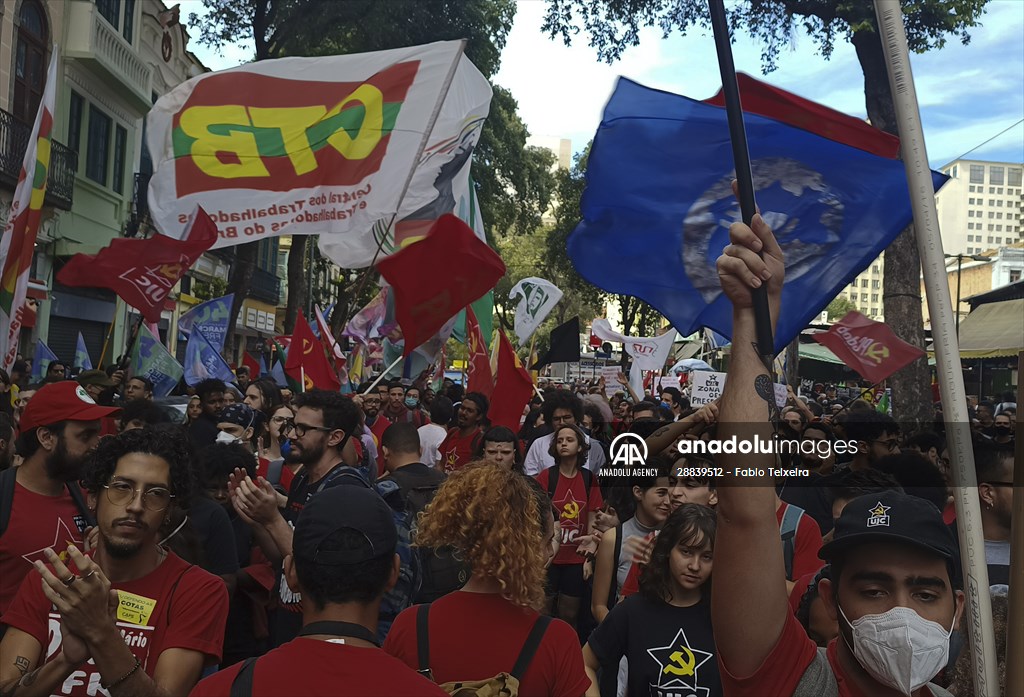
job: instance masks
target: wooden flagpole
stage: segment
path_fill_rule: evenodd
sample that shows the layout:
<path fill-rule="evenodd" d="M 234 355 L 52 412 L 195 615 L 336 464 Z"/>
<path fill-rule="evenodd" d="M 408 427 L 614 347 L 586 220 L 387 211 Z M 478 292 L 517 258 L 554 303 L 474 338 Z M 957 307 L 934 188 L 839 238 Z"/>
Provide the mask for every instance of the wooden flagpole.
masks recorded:
<path fill-rule="evenodd" d="M 932 329 L 937 369 L 950 458 L 967 608 L 965 617 L 972 648 L 974 694 L 978 697 L 995 697 L 999 692 L 992 612 L 969 418 L 954 315 L 950 297 L 934 192 L 909 56 L 902 9 L 899 0 L 875 0 L 874 4 L 899 128 L 901 152 L 906 171 Z"/>

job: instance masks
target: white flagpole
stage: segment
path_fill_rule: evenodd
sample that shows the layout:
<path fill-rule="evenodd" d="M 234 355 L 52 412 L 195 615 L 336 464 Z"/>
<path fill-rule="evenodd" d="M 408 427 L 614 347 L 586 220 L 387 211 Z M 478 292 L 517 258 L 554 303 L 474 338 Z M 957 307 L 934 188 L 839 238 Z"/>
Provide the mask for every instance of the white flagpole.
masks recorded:
<path fill-rule="evenodd" d="M 404 355 L 400 355 L 378 376 L 364 392 L 363 394 L 366 394 L 372 391 L 384 377 L 386 375 L 404 358 Z"/>
<path fill-rule="evenodd" d="M 910 64 L 900 0 L 874 0 L 899 129 L 902 156 L 907 176 L 932 328 L 936 360 L 951 466 L 967 606 L 965 617 L 972 645 L 974 694 L 980 697 L 995 697 L 999 692 L 991 603 L 967 404 L 954 317 L 949 292 L 933 186 L 926 150 L 917 97 Z"/>

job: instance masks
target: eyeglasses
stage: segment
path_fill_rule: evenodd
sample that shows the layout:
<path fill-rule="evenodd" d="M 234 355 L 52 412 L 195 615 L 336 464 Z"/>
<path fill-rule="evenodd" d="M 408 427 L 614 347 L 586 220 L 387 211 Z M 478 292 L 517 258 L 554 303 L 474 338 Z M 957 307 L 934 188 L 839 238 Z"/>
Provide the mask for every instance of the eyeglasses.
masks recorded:
<path fill-rule="evenodd" d="M 116 481 L 104 486 L 108 500 L 111 504 L 121 506 L 128 506 L 134 501 L 136 493 L 141 493 L 143 509 L 153 512 L 159 512 L 164 510 L 168 507 L 175 496 L 168 489 L 161 487 L 155 487 L 145 490 L 137 489 L 127 482 L 121 481 Z"/>
<path fill-rule="evenodd" d="M 281 426 L 281 433 L 284 434 L 294 431 L 296 437 L 301 438 L 305 436 L 310 431 L 316 431 L 328 433 L 336 429 L 326 427 L 303 424 L 295 422 L 287 419 Z"/>
<path fill-rule="evenodd" d="M 876 440 L 870 441 L 874 443 L 878 443 L 882 445 L 890 452 L 894 452 L 899 448 L 899 444 L 898 440 L 894 439 L 887 440 Z"/>
<path fill-rule="evenodd" d="M 271 422 L 278 424 L 282 424 L 288 421 L 288 417 L 279 416 L 275 416 L 271 418 Z"/>

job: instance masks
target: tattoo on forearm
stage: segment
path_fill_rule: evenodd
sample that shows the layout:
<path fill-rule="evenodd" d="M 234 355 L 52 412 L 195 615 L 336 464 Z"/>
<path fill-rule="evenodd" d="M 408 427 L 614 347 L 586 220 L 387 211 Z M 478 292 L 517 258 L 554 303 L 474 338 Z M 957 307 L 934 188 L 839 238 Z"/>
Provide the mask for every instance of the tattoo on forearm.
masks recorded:
<path fill-rule="evenodd" d="M 655 433 L 651 436 L 654 437 L 658 437 L 662 436 L 669 431 L 669 427 L 666 426 L 661 428 L 654 432 Z"/>
<path fill-rule="evenodd" d="M 768 413 L 770 423 L 775 424 L 780 416 L 774 393 L 774 387 L 770 377 L 765 374 L 759 374 L 755 379 L 755 390 L 760 397 L 765 400 L 768 405 Z"/>
<path fill-rule="evenodd" d="M 26 672 L 26 668 L 18 661 L 24 660 L 26 665 L 28 663 L 27 659 L 23 659 L 23 657 L 19 657 L 14 663 L 23 674 L 21 679 L 9 685 L 5 688 L 0 688 L 0 697 L 15 697 L 20 687 L 29 687 L 35 683 L 39 673 L 42 670 L 42 666 L 31 672 Z"/>
<path fill-rule="evenodd" d="M 21 656 L 17 656 L 14 662 L 15 667 L 19 670 L 23 677 L 28 671 L 30 666 L 30 662 L 28 658 Z"/>

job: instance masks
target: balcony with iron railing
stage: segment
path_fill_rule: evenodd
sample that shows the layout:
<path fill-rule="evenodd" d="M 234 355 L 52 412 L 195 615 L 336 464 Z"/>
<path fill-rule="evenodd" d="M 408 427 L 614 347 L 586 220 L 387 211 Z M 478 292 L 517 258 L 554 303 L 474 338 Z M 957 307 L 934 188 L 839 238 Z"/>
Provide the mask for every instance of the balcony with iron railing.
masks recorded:
<path fill-rule="evenodd" d="M 147 172 L 134 174 L 133 185 L 133 192 L 129 216 L 125 224 L 124 236 L 130 238 L 139 236 L 146 237 L 153 228 L 149 213 L 148 200 L 148 186 L 153 174 Z"/>
<path fill-rule="evenodd" d="M 95 3 L 88 0 L 74 0 L 68 4 L 68 14 L 65 19 L 66 43 L 66 55 L 70 58 L 79 60 L 91 70 L 106 80 L 109 85 L 133 102 L 135 107 L 144 113 L 151 107 L 151 88 L 152 68 L 142 59 L 137 50 L 118 33 L 100 13 Z"/>
<path fill-rule="evenodd" d="M 25 155 L 32 132 L 32 126 L 21 121 L 8 111 L 0 110 L 0 185 L 12 190 L 16 187 Z M 75 176 L 78 166 L 77 152 L 52 139 L 47 177 L 47 188 L 44 204 L 64 210 L 71 210 L 74 191 Z"/>

